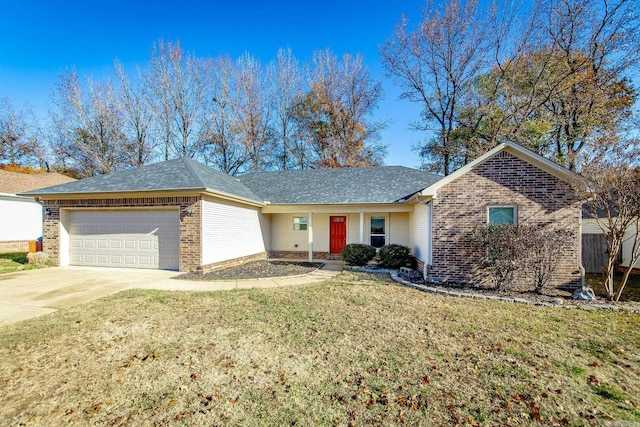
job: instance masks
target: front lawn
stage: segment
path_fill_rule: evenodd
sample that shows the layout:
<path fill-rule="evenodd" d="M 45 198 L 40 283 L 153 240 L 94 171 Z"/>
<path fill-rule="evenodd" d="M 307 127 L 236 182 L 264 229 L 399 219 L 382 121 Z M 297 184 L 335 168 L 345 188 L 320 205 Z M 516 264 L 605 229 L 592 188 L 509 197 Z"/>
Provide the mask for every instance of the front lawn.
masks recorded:
<path fill-rule="evenodd" d="M 2 425 L 200 425 L 451 425 L 605 424 L 614 420 L 640 423 L 640 315 L 544 308 L 482 300 L 458 299 L 423 293 L 391 283 L 385 276 L 345 272 L 332 281 L 307 286 L 200 293 L 131 290 L 84 305 L 0 329 L 0 420 Z"/>
<path fill-rule="evenodd" d="M 20 270 L 28 270 L 36 268 L 39 268 L 39 266 L 33 265 L 28 263 L 27 257 L 25 252 L 16 252 L 14 253 L 6 253 L 0 254 L 0 274 L 5 273 L 14 272 Z"/>

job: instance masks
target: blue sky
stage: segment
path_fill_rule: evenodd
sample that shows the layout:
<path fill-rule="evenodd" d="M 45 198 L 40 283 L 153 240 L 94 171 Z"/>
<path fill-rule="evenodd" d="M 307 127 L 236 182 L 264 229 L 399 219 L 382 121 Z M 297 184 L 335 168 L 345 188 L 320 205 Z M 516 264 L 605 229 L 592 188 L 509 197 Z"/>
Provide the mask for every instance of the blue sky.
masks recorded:
<path fill-rule="evenodd" d="M 113 59 L 118 58 L 128 70 L 145 64 L 154 41 L 161 37 L 169 41 L 179 40 L 185 49 L 203 57 L 227 54 L 236 57 L 247 51 L 265 62 L 273 58 L 280 47 L 290 47 L 299 59 L 308 60 L 313 51 L 329 47 L 337 54 L 360 52 L 366 57 L 372 76 L 382 80 L 386 96 L 376 113 L 377 117 L 391 120 L 388 128 L 381 133 L 382 141 L 389 146 L 386 164 L 395 165 L 418 166 L 418 156 L 410 147 L 424 139 L 424 134 L 409 130 L 409 122 L 418 119 L 419 107 L 398 99 L 399 92 L 385 76 L 378 57 L 378 46 L 390 37 L 403 12 L 416 22 L 424 3 L 420 0 L 326 0 L 321 2 L 295 1 L 165 1 L 105 0 L 68 1 L 0 0 L 0 8 L 3 17 L 0 34 L 0 97 L 9 97 L 17 107 L 29 102 L 39 114 L 50 108 L 49 98 L 58 74 L 75 67 L 79 74 L 99 79 L 113 70 Z"/>

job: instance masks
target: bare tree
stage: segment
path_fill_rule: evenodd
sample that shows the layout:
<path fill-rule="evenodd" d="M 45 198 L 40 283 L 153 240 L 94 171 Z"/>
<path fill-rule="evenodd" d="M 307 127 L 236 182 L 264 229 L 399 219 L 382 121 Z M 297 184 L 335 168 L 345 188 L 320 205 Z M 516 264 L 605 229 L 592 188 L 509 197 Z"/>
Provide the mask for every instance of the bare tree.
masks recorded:
<path fill-rule="evenodd" d="M 198 58 L 194 54 L 185 53 L 179 43 L 164 42 L 161 38 L 155 45 L 151 57 L 147 79 L 149 85 L 155 96 L 155 111 L 164 137 L 165 149 L 165 159 L 172 155 L 193 157 L 198 151 L 197 125 L 200 122 L 207 93 L 206 79 L 208 62 Z"/>
<path fill-rule="evenodd" d="M 415 128 L 421 130 L 434 130 L 437 135 L 424 153 L 431 155 L 441 166 L 441 172 L 448 176 L 458 164 L 459 146 L 456 142 L 459 113 L 474 81 L 487 64 L 486 56 L 488 35 L 484 20 L 478 18 L 479 13 L 476 0 L 461 2 L 451 0 L 442 10 L 435 7 L 430 1 L 424 9 L 423 19 L 415 30 L 410 31 L 408 19 L 404 16 L 397 26 L 394 35 L 380 50 L 383 65 L 403 90 L 400 98 L 419 103 L 422 107 L 422 121 L 414 124 Z"/>
<path fill-rule="evenodd" d="M 39 165 L 42 151 L 37 135 L 31 125 L 30 117 L 33 115 L 28 108 L 16 110 L 8 98 L 2 98 L 0 101 L 0 162 L 10 165 L 23 167 Z"/>
<path fill-rule="evenodd" d="M 152 157 L 154 148 L 150 136 L 150 130 L 153 118 L 153 111 L 150 99 L 150 94 L 145 81 L 138 70 L 137 84 L 133 84 L 127 75 L 122 64 L 116 60 L 114 64 L 116 75 L 119 85 L 117 94 L 123 117 L 126 123 L 125 130 L 127 136 L 130 140 L 129 145 L 134 151 L 127 153 L 133 157 L 131 161 L 132 165 L 141 166 L 148 162 Z"/>
<path fill-rule="evenodd" d="M 310 156 L 308 152 L 308 147 L 300 135 L 297 124 L 295 114 L 296 105 L 301 101 L 304 93 L 303 88 L 304 76 L 298 61 L 293 55 L 291 49 L 279 49 L 276 60 L 269 65 L 268 76 L 271 83 L 271 91 L 270 96 L 273 101 L 274 159 L 273 163 L 275 168 L 283 170 L 290 169 L 304 169 L 308 167 L 308 160 Z"/>
<path fill-rule="evenodd" d="M 199 136 L 202 156 L 206 163 L 219 170 L 231 175 L 236 175 L 246 171 L 250 158 L 241 137 L 241 130 L 235 112 L 236 70 L 234 61 L 227 56 L 218 58 L 213 61 L 210 85 L 213 89 L 212 98 L 206 102 L 206 110 Z"/>
<path fill-rule="evenodd" d="M 235 88 L 236 92 L 233 101 L 233 108 L 247 153 L 253 170 L 260 170 L 268 165 L 269 156 L 266 151 L 272 141 L 271 118 L 271 107 L 267 94 L 266 77 L 261 64 L 258 60 L 246 52 L 236 62 Z"/>
<path fill-rule="evenodd" d="M 378 142 L 378 132 L 386 126 L 384 122 L 369 119 L 383 95 L 381 84 L 371 79 L 362 56 L 345 54 L 340 62 L 331 51 L 327 50 L 314 53 L 310 82 L 310 90 L 298 105 L 296 111 L 297 121 L 306 135 L 308 143 L 314 149 L 317 168 L 372 166 L 379 164 L 385 155 L 386 147 Z"/>
<path fill-rule="evenodd" d="M 58 108 L 52 115 L 58 144 L 54 148 L 59 161 L 64 164 L 68 164 L 77 169 L 79 176 L 90 176 L 117 171 L 131 164 L 128 154 L 130 148 L 126 143 L 126 138 L 123 132 L 124 120 L 115 93 L 113 85 L 109 80 L 96 85 L 88 79 L 83 88 L 76 72 L 72 72 L 60 75 L 53 101 Z"/>

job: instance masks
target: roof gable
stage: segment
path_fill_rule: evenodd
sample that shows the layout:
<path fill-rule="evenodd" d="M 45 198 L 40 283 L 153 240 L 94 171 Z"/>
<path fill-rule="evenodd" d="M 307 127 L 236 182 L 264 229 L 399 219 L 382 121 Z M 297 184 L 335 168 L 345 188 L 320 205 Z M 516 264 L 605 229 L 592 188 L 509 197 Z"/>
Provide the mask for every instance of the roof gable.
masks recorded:
<path fill-rule="evenodd" d="M 531 164 L 563 181 L 571 183 L 578 183 L 582 185 L 586 185 L 586 180 L 578 174 L 567 169 L 548 159 L 517 144 L 508 142 L 499 144 L 491 150 L 449 175 L 445 177 L 421 191 L 421 196 L 427 196 L 436 197 L 438 188 L 439 189 L 482 164 L 499 153 L 503 151 L 507 152 L 522 160 Z"/>

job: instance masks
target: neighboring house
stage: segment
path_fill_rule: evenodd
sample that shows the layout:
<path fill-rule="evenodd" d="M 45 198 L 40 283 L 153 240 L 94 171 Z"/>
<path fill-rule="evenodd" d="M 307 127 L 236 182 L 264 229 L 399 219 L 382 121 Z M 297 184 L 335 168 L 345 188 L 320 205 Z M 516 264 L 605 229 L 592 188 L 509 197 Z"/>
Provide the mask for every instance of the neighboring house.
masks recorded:
<path fill-rule="evenodd" d="M 73 181 L 73 179 L 57 173 L 41 173 L 31 174 L 0 170 L 0 253 L 25 251 L 29 249 L 28 242 L 41 238 L 43 229 L 43 209 L 41 204 L 35 201 L 33 197 L 17 196 L 18 193 Z"/>
<path fill-rule="evenodd" d="M 567 252 L 558 270 L 556 285 L 578 284 L 580 280 L 579 239 L 581 204 L 569 185 L 579 178 L 575 174 L 516 144 L 502 144 L 446 178 L 405 167 L 354 168 L 317 170 L 260 172 L 236 178 L 223 174 L 189 159 L 168 161 L 26 193 L 41 200 L 47 212 L 44 237 L 45 250 L 57 265 L 89 265 L 176 269 L 182 271 L 207 271 L 227 264 L 256 258 L 301 256 L 316 260 L 339 254 L 346 243 L 366 243 L 379 247 L 390 242 L 408 245 L 413 249 L 421 270 L 437 281 L 483 281 L 484 277 L 474 266 L 480 255 L 468 237 L 474 228 L 489 221 L 551 224 L 571 230 L 576 234 L 575 243 Z"/>

